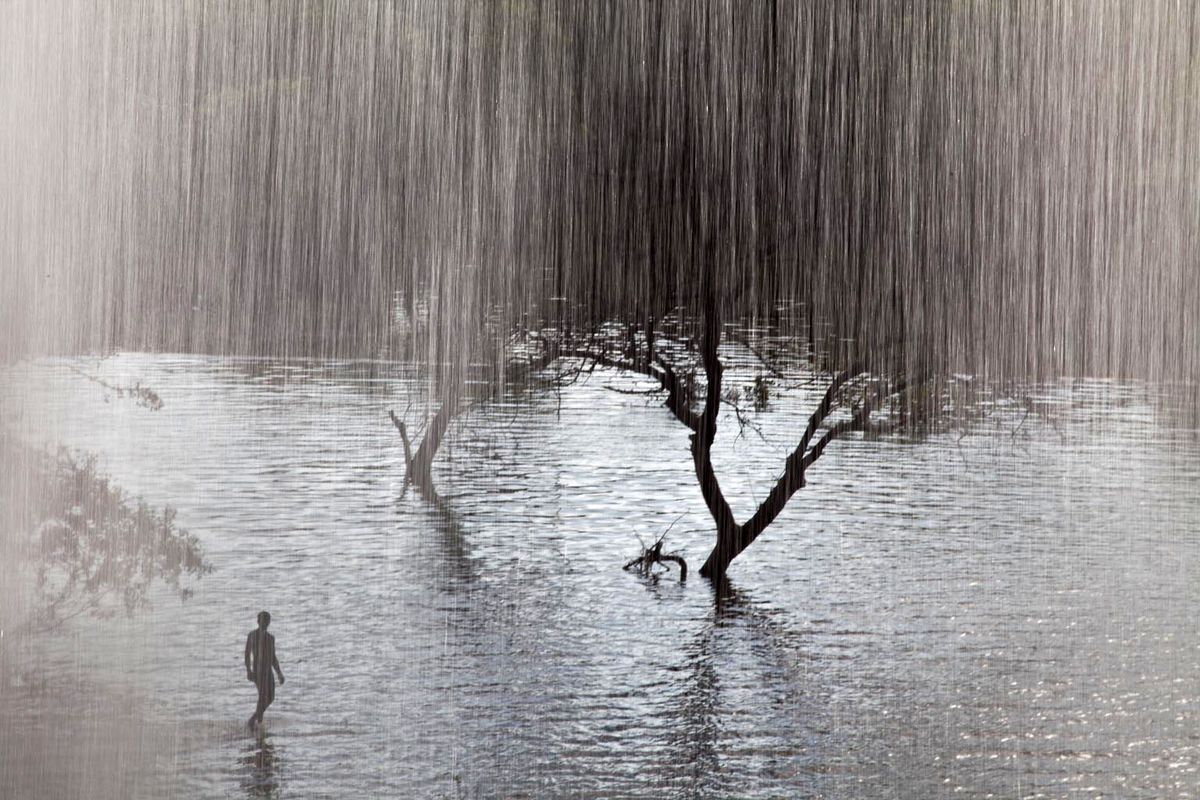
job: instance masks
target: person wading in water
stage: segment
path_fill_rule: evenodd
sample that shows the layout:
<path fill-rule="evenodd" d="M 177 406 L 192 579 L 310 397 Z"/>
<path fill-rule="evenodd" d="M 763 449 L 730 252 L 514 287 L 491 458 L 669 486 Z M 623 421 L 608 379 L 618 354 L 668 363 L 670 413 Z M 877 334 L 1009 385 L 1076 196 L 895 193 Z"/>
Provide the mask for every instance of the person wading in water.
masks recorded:
<path fill-rule="evenodd" d="M 274 701 L 275 679 L 276 672 L 281 686 L 285 681 L 276 656 L 274 636 L 266 632 L 272 618 L 268 612 L 262 611 L 257 615 L 258 628 L 250 632 L 246 640 L 245 653 L 245 663 L 248 679 L 256 684 L 258 692 L 258 701 L 256 709 L 248 721 L 248 726 L 252 729 L 262 723 L 264 710 Z"/>

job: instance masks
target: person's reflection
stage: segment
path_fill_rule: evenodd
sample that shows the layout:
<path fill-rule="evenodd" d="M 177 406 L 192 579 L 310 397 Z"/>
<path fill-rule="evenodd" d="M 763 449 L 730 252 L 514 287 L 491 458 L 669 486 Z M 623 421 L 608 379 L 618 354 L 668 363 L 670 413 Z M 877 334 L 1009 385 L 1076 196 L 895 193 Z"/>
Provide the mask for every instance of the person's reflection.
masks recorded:
<path fill-rule="evenodd" d="M 242 786 L 248 797 L 258 798 L 276 798 L 279 793 L 279 774 L 275 750 L 268 734 L 261 729 L 253 744 L 244 750 L 238 762 L 242 767 Z"/>

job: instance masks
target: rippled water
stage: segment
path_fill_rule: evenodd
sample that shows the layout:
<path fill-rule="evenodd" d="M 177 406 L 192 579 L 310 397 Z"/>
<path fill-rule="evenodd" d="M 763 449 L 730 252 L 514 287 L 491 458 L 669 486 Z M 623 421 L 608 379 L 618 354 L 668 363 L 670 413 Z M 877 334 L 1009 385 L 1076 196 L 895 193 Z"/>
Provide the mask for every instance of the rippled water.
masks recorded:
<path fill-rule="evenodd" d="M 697 569 L 712 542 L 707 515 L 690 469 L 685 431 L 654 402 L 605 389 L 622 381 L 604 374 L 555 394 L 480 408 L 463 417 L 437 467 L 443 512 L 401 491 L 403 460 L 385 409 L 405 407 L 415 383 L 391 365 L 360 362 L 280 362 L 124 354 L 101 362 L 47 361 L 10 368 L 0 388 L 2 422 L 25 437 L 95 451 L 116 482 L 156 504 L 177 506 L 180 524 L 199 536 L 215 569 L 185 604 L 165 596 L 130 620 L 91 621 L 5 656 L 46 665 L 53 689 L 7 684 L 0 736 L 1 789 L 55 784 L 78 796 L 720 797 L 1189 796 L 1200 781 L 1200 639 L 1196 631 L 1200 455 L 1196 431 L 1158 414 L 1148 387 L 1083 381 L 1040 390 L 1034 413 L 1001 408 L 972 428 L 919 443 L 840 441 L 831 448 L 782 517 L 732 568 L 733 597 L 718 609 L 706 580 L 641 579 L 619 566 L 682 514 L 666 540 Z M 804 408 L 783 403 L 765 418 L 764 439 L 724 427 L 718 471 L 741 518 L 766 491 Z M 242 669 L 242 645 L 260 607 L 271 609 L 286 685 L 279 689 L 262 741 L 243 731 L 255 697 Z M 115 383 L 141 380 L 160 393 L 165 407 L 153 413 L 77 375 L 73 364 Z M 100 735 L 116 719 L 125 738 Z"/>

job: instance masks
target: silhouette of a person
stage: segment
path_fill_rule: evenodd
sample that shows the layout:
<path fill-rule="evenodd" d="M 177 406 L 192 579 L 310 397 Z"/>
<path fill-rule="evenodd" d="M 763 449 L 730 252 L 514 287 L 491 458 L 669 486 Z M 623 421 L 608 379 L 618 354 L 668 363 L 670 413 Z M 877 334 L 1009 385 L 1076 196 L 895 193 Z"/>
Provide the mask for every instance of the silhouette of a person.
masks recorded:
<path fill-rule="evenodd" d="M 248 635 L 245 648 L 245 662 L 248 680 L 255 682 L 258 692 L 258 701 L 256 709 L 247 723 L 252 729 L 262 722 L 264 710 L 274 701 L 275 681 L 276 672 L 281 686 L 285 681 L 276 656 L 274 636 L 266 632 L 272 618 L 268 612 L 262 611 L 257 616 L 258 628 Z"/>

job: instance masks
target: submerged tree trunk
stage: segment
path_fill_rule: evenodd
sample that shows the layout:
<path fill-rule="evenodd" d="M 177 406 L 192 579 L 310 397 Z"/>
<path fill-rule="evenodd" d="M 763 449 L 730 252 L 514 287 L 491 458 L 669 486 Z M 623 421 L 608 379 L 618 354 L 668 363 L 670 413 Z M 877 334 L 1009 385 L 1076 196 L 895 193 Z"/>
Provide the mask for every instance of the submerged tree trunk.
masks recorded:
<path fill-rule="evenodd" d="M 432 478 L 432 463 L 454 417 L 458 411 L 459 392 L 456 384 L 452 384 L 450 389 L 443 398 L 438 411 L 428 425 L 423 438 L 409 465 L 411 479 L 415 486 L 430 497 L 437 497 Z"/>
<path fill-rule="evenodd" d="M 747 522 L 737 522 L 720 486 L 711 458 L 722 397 L 723 366 L 718 354 L 722 329 L 718 313 L 711 309 L 698 340 L 700 362 L 705 378 L 703 405 L 696 411 L 692 402 L 693 377 L 678 374 L 670 361 L 655 349 L 653 319 L 647 324 L 644 348 L 628 343 L 618 355 L 596 343 L 575 345 L 569 341 L 548 342 L 540 355 L 529 362 L 507 366 L 506 378 L 518 373 L 525 380 L 559 358 L 579 358 L 581 367 L 558 375 L 548 383 L 562 385 L 564 376 L 576 377 L 597 364 L 654 378 L 666 395 L 664 404 L 674 417 L 691 431 L 689 439 L 694 473 L 707 509 L 715 523 L 716 540 L 699 573 L 720 585 L 730 565 L 779 515 L 796 492 L 805 486 L 805 472 L 835 439 L 850 431 L 885 433 L 894 426 L 873 424 L 871 416 L 884 399 L 905 393 L 905 383 L 890 385 L 876 380 L 858 383 L 848 416 L 835 423 L 828 419 L 845 400 L 846 388 L 864 372 L 855 365 L 834 377 L 792 452 L 785 460 L 781 476 Z M 441 405 L 427 425 L 414 453 L 405 424 L 389 411 L 404 444 L 407 483 L 411 482 L 424 497 L 435 503 L 440 502 L 432 478 L 432 463 L 454 417 L 462 410 L 464 389 L 461 380 L 449 380 L 444 387 Z"/>
<path fill-rule="evenodd" d="M 481 398 L 478 393 L 473 395 L 468 392 L 461 374 L 454 373 L 442 380 L 441 401 L 438 410 L 425 427 L 419 445 L 414 453 L 406 423 L 389 410 L 388 415 L 401 437 L 404 450 L 406 468 L 405 485 L 412 484 L 426 498 L 435 503 L 440 501 L 432 477 L 432 465 L 454 418 Z M 536 375 L 561 356 L 558 347 L 546 347 L 544 352 L 529 360 L 510 363 L 506 366 L 502 375 L 495 375 L 490 388 L 492 392 L 514 385 L 533 385 L 538 382 Z"/>
<path fill-rule="evenodd" d="M 855 367 L 838 374 L 832 381 L 795 448 L 785 461 L 783 473 L 752 516 L 743 524 L 725 521 L 714 514 L 717 524 L 717 542 L 700 570 L 700 574 L 719 582 L 725 575 L 730 564 L 778 517 L 794 494 L 806 485 L 805 474 L 808 467 L 821 457 L 830 443 L 847 432 L 856 431 L 886 433 L 894 428 L 891 424 L 880 425 L 871 422 L 871 414 L 884 399 L 906 392 L 906 383 L 876 388 L 863 397 L 862 405 L 853 411 L 849 418 L 828 426 L 821 437 L 813 443 L 814 437 L 836 406 L 843 388 L 862 371 Z"/>
<path fill-rule="evenodd" d="M 720 408 L 723 367 L 718 356 L 718 351 L 721 327 L 715 317 L 707 327 L 701 343 L 703 367 L 707 378 L 704 407 L 699 420 L 699 424 L 690 437 L 694 469 L 703 497 L 717 528 L 717 543 L 712 553 L 721 553 L 723 561 L 710 554 L 699 574 L 717 581 L 724 575 L 725 569 L 740 549 L 733 551 L 741 535 L 741 527 L 737 523 L 722 491 L 711 461 L 711 449 L 717 430 L 717 418 Z"/>
<path fill-rule="evenodd" d="M 437 502 L 438 496 L 432 478 L 432 463 L 454 417 L 458 411 L 460 392 L 457 382 L 452 382 L 442 399 L 439 409 L 426 426 L 420 443 L 415 453 L 411 452 L 411 445 L 406 425 L 389 410 L 389 416 L 400 434 L 403 444 L 406 463 L 405 484 L 410 483 L 428 499 Z"/>
<path fill-rule="evenodd" d="M 704 403 L 699 412 L 693 409 L 690 399 L 691 384 L 679 376 L 668 361 L 655 351 L 652 322 L 647 326 L 644 356 L 627 353 L 619 358 L 585 348 L 561 351 L 563 356 L 571 356 L 624 371 L 640 373 L 658 381 L 666 396 L 664 404 L 676 419 L 691 431 L 690 444 L 694 473 L 706 506 L 715 524 L 716 542 L 699 573 L 719 584 L 723 580 L 730 565 L 779 515 L 797 490 L 805 487 L 805 470 L 821 457 L 831 442 L 849 431 L 884 433 L 893 426 L 872 424 L 871 415 L 884 399 L 905 392 L 904 384 L 889 385 L 878 382 L 858 398 L 862 404 L 852 408 L 848 418 L 832 424 L 827 421 L 843 399 L 844 389 L 864 371 L 855 365 L 835 376 L 811 417 L 794 450 L 785 461 L 783 472 L 768 495 L 744 525 L 737 522 L 723 493 L 712 463 L 711 454 L 721 402 L 723 367 L 718 354 L 721 332 L 718 312 L 710 309 L 700 341 L 700 358 L 706 381 Z"/>

